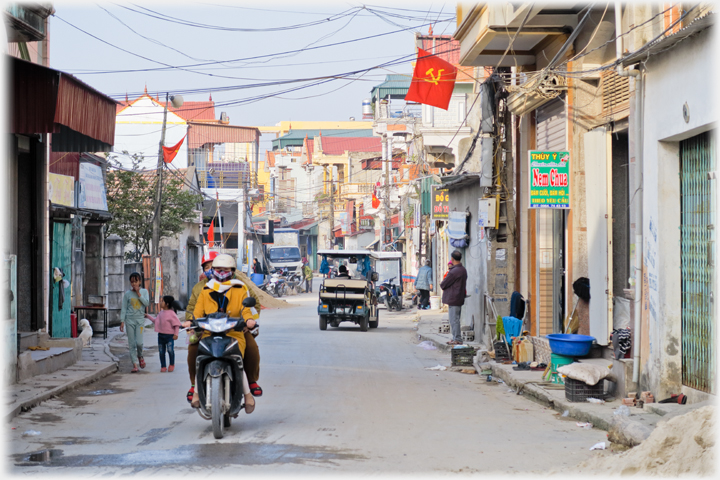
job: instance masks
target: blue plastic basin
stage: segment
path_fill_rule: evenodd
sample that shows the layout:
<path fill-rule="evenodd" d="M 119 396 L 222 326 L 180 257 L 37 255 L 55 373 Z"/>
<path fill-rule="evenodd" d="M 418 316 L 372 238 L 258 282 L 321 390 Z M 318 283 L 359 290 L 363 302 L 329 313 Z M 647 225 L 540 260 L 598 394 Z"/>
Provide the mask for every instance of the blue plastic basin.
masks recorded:
<path fill-rule="evenodd" d="M 591 336 L 574 334 L 550 334 L 547 335 L 552 353 L 565 356 L 580 357 L 587 355 L 589 352 L 592 344 L 595 340 L 595 338 Z"/>

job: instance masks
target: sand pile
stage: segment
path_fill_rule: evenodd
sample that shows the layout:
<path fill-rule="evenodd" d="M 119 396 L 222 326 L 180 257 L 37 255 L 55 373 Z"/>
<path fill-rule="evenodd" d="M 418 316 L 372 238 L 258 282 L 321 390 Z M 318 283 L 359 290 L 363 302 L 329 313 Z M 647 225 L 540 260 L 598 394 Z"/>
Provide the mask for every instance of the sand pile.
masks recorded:
<path fill-rule="evenodd" d="M 682 415 L 660 422 L 648 438 L 638 446 L 620 454 L 594 458 L 579 465 L 580 473 L 627 475 L 648 475 L 675 476 L 686 474 L 709 476 L 715 474 L 715 406 L 705 406 Z"/>
<path fill-rule="evenodd" d="M 294 306 L 289 304 L 285 301 L 274 297 L 261 290 L 244 274 L 240 272 L 239 276 L 241 281 L 257 296 L 262 307 L 270 309 L 275 308 L 288 308 Z"/>

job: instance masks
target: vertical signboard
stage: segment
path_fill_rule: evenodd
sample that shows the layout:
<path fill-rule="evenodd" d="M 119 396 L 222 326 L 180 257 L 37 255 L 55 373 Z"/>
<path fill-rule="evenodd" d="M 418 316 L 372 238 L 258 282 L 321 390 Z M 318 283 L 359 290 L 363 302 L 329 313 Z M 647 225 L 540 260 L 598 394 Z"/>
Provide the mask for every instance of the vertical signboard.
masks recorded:
<path fill-rule="evenodd" d="M 78 208 L 107 211 L 108 210 L 106 196 L 106 191 L 102 168 L 91 163 L 81 162 L 79 170 L 79 177 L 81 188 L 80 194 L 78 200 Z"/>
<path fill-rule="evenodd" d="M 440 185 L 434 185 L 432 188 L 432 208 L 431 217 L 433 221 L 438 220 L 442 220 L 447 221 L 449 216 L 449 194 L 447 190 L 442 190 Z"/>
<path fill-rule="evenodd" d="M 529 151 L 530 178 L 529 193 L 529 208 L 539 208 L 570 209 L 570 158 L 568 152 L 539 151 Z"/>

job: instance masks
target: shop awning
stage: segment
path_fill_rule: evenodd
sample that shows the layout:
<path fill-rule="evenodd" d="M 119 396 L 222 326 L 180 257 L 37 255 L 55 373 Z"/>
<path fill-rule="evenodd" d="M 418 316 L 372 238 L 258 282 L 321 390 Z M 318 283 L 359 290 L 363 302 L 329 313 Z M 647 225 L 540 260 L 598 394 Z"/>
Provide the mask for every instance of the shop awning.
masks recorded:
<path fill-rule="evenodd" d="M 28 135 L 48 133 L 52 134 L 52 151 L 61 152 L 93 152 L 110 151 L 114 142 L 115 128 L 116 102 L 110 98 L 70 75 L 53 69 L 29 62 L 7 55 L 9 60 L 11 108 L 10 127 L 11 133 Z"/>

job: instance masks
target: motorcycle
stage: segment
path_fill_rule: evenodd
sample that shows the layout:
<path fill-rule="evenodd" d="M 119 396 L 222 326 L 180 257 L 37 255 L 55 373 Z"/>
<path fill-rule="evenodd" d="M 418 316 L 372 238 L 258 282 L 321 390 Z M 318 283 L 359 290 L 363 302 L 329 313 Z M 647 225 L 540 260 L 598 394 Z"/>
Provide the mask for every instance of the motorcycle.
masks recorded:
<path fill-rule="evenodd" d="M 303 281 L 303 276 L 297 273 L 288 274 L 287 270 L 285 270 L 286 282 L 288 290 L 298 292 L 298 290 Z"/>
<path fill-rule="evenodd" d="M 402 311 L 402 301 L 398 294 L 399 290 L 397 286 L 392 283 L 395 277 L 389 279 L 384 281 L 379 285 L 377 294 L 379 301 L 384 303 L 387 310 L 391 311 L 394 309 L 398 311 Z"/>
<path fill-rule="evenodd" d="M 273 296 L 278 298 L 287 293 L 287 288 L 286 281 L 281 275 L 282 271 L 278 269 L 273 271 L 270 275 L 266 276 L 264 283 L 260 287 L 260 289 Z"/>
<path fill-rule="evenodd" d="M 239 411 L 245 408 L 244 400 L 246 392 L 243 383 L 243 361 L 236 339 L 226 335 L 240 323 L 244 323 L 243 318 L 231 318 L 225 313 L 218 312 L 193 320 L 193 325 L 184 330 L 207 331 L 211 335 L 201 339 L 198 345 L 198 355 L 196 363 L 197 379 L 197 391 L 200 399 L 199 416 L 212 422 L 213 435 L 217 439 L 223 438 L 225 429 L 231 426 L 232 418 L 237 418 Z M 242 301 L 243 309 L 255 307 L 256 303 L 255 298 L 247 297 Z M 256 334 L 257 324 L 251 333 Z"/>

